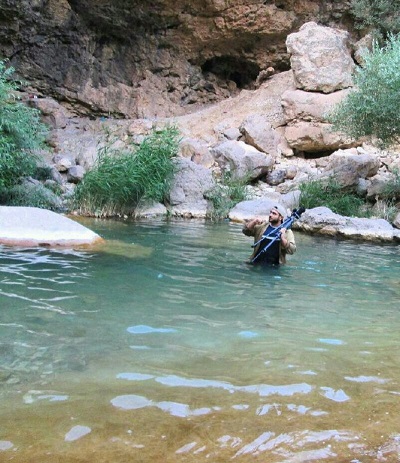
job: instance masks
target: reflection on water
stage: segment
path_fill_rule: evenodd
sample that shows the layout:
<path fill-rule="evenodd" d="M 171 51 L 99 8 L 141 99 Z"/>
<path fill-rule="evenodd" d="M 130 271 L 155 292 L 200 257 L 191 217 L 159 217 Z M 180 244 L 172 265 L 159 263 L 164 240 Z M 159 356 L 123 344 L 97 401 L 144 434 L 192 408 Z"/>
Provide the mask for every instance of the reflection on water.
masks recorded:
<path fill-rule="evenodd" d="M 399 343 L 400 259 L 397 247 L 327 240 L 297 234 L 298 251 L 284 268 L 254 269 L 243 263 L 251 251 L 249 239 L 241 234 L 239 225 L 190 222 L 123 223 L 96 220 L 87 225 L 108 239 L 108 246 L 88 251 L 0 248 L 0 461 L 27 462 L 158 462 L 201 461 L 336 462 L 398 462 L 400 458 L 400 370 Z"/>

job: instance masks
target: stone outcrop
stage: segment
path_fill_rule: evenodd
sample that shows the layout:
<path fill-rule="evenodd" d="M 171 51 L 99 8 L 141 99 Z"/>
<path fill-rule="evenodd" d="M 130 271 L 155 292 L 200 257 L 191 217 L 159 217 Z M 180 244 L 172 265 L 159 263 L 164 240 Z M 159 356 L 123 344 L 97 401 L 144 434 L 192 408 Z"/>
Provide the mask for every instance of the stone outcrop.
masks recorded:
<path fill-rule="evenodd" d="M 303 25 L 298 32 L 289 35 L 286 41 L 290 57 L 294 80 L 297 90 L 289 90 L 282 95 L 282 104 L 286 123 L 284 133 L 288 146 L 296 152 L 314 153 L 331 151 L 360 145 L 360 141 L 351 139 L 343 134 L 333 131 L 328 119 L 333 108 L 344 99 L 349 92 L 348 88 L 352 86 L 352 77 L 355 67 L 351 54 L 349 43 L 349 35 L 346 31 L 319 25 L 314 22 L 310 22 Z"/>
<path fill-rule="evenodd" d="M 204 217 L 207 215 L 209 204 L 205 197 L 206 193 L 214 187 L 214 181 L 210 170 L 185 158 L 180 158 L 177 162 L 177 167 L 178 171 L 175 177 L 169 197 L 170 209 L 171 214 L 176 216 L 191 217 Z"/>
<path fill-rule="evenodd" d="M 240 133 L 242 134 L 245 142 L 253 146 L 257 149 L 275 158 L 279 157 L 281 153 L 279 145 L 282 143 L 282 136 L 272 126 L 265 115 L 253 114 L 247 117 L 242 123 L 239 128 Z"/>
<path fill-rule="evenodd" d="M 270 211 L 275 205 L 280 204 L 290 213 L 298 204 L 300 192 L 298 190 L 285 195 L 281 195 L 275 192 L 268 192 L 263 198 L 251 200 L 243 201 L 238 204 L 230 211 L 229 216 L 230 220 L 237 222 L 242 222 L 257 216 L 264 218 L 268 216 Z"/>
<path fill-rule="evenodd" d="M 252 87 L 260 73 L 272 67 L 278 72 L 289 69 L 289 60 L 284 39 L 306 22 L 313 20 L 328 25 L 350 25 L 347 0 L 275 1 L 201 0 L 156 0 L 149 3 L 137 0 L 8 0 L 0 3 L 0 57 L 9 59 L 21 77 L 31 83 L 28 91 L 39 96 L 50 96 L 80 113 L 109 115 L 138 118 L 178 115 L 196 109 L 201 105 L 219 101 L 235 94 L 238 90 Z"/>
<path fill-rule="evenodd" d="M 301 230 L 305 232 L 319 234 L 327 236 L 338 237 L 350 239 L 356 239 L 365 241 L 400 242 L 400 230 L 393 227 L 390 223 L 383 219 L 377 219 L 355 218 L 343 216 L 333 213 L 328 207 L 318 207 L 306 211 L 293 225 L 293 229 Z"/>
<path fill-rule="evenodd" d="M 326 93 L 331 93 L 335 91 L 350 87 L 353 85 L 352 77 L 355 67 L 351 54 L 349 35 L 346 31 L 323 26 L 319 25 L 314 22 L 310 22 L 303 25 L 298 32 L 289 35 L 286 41 L 287 48 L 290 55 L 291 67 L 293 71 L 297 88 L 309 91 L 316 91 Z"/>
<path fill-rule="evenodd" d="M 378 173 L 381 163 L 379 157 L 373 154 L 359 151 L 355 149 L 350 149 L 346 150 L 338 150 L 330 156 L 324 172 L 320 178 L 327 178 L 332 177 L 343 187 L 356 187 L 361 179 L 367 179 L 373 177 Z"/>
<path fill-rule="evenodd" d="M 49 246 L 72 247 L 92 245 L 100 243 L 104 240 L 100 236 L 82 225 L 66 217 L 51 211 L 32 207 L 8 207 L 0 206 L 0 244 L 24 246 Z"/>
<path fill-rule="evenodd" d="M 290 148 L 299 152 L 313 153 L 318 152 L 334 151 L 341 148 L 346 148 L 356 145 L 355 141 L 333 131 L 331 125 L 327 123 L 311 122 L 305 122 L 301 121 L 294 124 L 291 124 L 286 127 L 284 132 L 286 140 Z"/>
<path fill-rule="evenodd" d="M 242 141 L 227 141 L 215 146 L 212 150 L 212 152 L 216 160 L 223 172 L 229 172 L 233 178 L 243 180 L 256 179 L 266 174 L 274 163 L 274 159 L 272 156 L 258 150 L 254 146 L 246 144 Z"/>
<path fill-rule="evenodd" d="M 342 101 L 348 94 L 350 90 L 341 90 L 327 94 L 296 89 L 297 90 L 287 90 L 282 96 L 282 100 L 281 101 L 286 122 L 288 123 L 295 123 L 299 121 L 312 122 L 326 122 L 326 117 L 333 107 Z"/>

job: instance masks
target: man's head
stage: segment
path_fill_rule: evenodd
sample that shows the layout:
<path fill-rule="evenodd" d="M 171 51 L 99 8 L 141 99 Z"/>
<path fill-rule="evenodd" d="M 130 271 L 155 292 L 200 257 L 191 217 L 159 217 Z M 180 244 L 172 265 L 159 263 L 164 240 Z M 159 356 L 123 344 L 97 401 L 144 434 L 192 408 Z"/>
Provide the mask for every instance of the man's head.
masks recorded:
<path fill-rule="evenodd" d="M 286 213 L 285 208 L 280 205 L 276 205 L 271 208 L 269 215 L 269 222 L 273 225 L 280 225 L 286 216 Z"/>

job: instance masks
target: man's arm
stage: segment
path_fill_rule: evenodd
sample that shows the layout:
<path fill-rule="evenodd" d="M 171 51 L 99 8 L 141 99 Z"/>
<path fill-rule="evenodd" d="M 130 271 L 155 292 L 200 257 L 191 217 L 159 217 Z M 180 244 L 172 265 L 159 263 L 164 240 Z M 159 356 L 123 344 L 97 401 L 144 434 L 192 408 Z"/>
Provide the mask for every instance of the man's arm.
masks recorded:
<path fill-rule="evenodd" d="M 264 220 L 260 218 L 257 217 L 250 220 L 246 221 L 245 222 L 242 231 L 246 236 L 254 236 L 255 234 L 256 227 L 264 223 Z"/>
<path fill-rule="evenodd" d="M 287 254 L 293 254 L 296 250 L 296 246 L 293 232 L 284 228 L 282 228 L 281 233 L 281 245 L 285 250 Z"/>

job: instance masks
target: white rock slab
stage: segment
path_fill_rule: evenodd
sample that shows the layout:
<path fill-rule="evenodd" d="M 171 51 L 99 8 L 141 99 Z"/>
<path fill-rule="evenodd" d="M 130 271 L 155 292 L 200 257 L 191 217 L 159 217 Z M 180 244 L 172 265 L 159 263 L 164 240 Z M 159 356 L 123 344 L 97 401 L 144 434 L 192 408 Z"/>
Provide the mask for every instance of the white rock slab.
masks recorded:
<path fill-rule="evenodd" d="M 19 246 L 30 246 L 69 247 L 91 245 L 103 241 L 99 235 L 75 221 L 64 216 L 48 210 L 31 207 L 16 207 L 0 206 L 0 244 Z"/>

